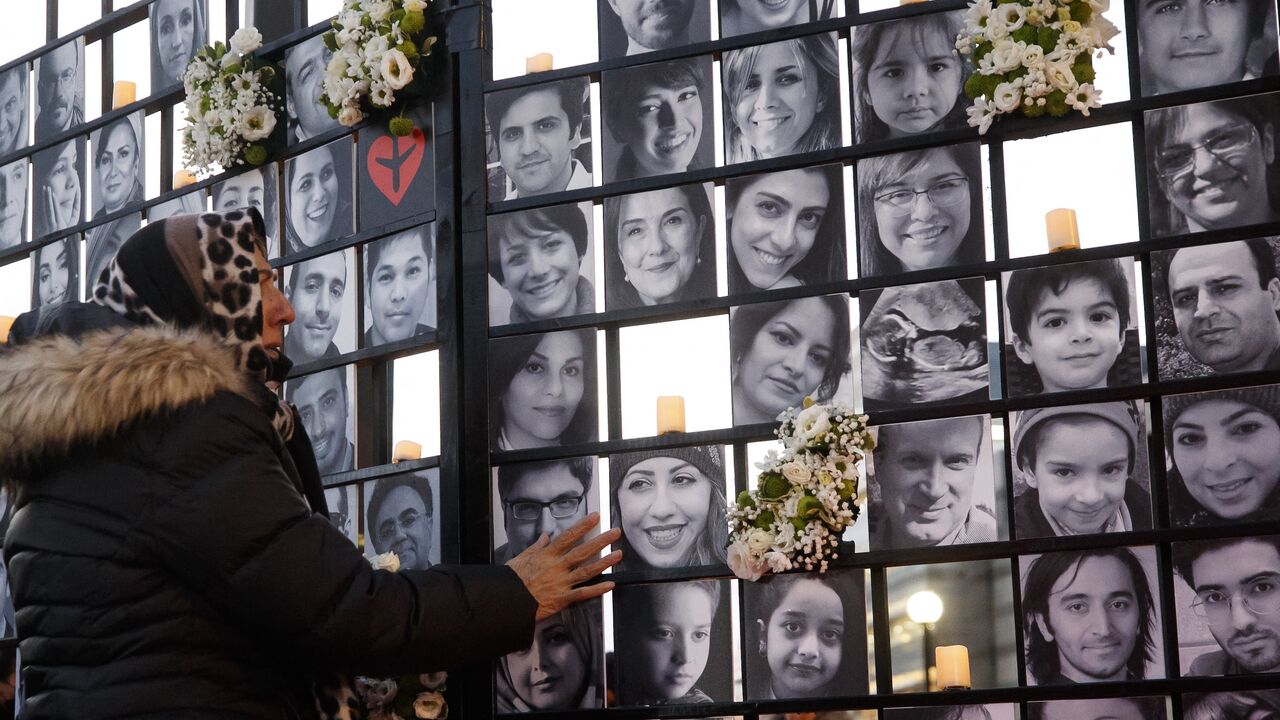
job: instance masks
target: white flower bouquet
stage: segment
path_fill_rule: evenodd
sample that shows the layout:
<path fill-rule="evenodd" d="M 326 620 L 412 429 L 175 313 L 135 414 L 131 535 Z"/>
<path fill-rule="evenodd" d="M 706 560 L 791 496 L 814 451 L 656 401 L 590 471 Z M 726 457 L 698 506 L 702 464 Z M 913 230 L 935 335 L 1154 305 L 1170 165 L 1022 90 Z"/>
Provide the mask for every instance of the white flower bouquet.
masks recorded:
<path fill-rule="evenodd" d="M 397 92 L 404 90 L 421 74 L 421 62 L 428 56 L 437 38 L 426 33 L 426 0 L 344 0 L 343 10 L 332 21 L 333 30 L 324 33 L 324 43 L 334 53 L 327 66 L 323 84 L 323 99 L 330 115 L 348 128 L 362 121 L 369 111 L 390 109 L 397 103 Z M 390 131 L 397 136 L 407 136 L 413 131 L 413 121 L 401 114 L 390 120 Z"/>
<path fill-rule="evenodd" d="M 788 408 L 780 417 L 781 424 L 776 434 L 784 446 L 782 454 L 772 450 L 761 465 L 755 491 L 742 491 L 734 507 L 727 510 L 730 529 L 728 564 L 736 576 L 755 582 L 767 572 L 783 572 L 796 568 L 826 572 L 829 561 L 838 557 L 837 548 L 844 532 L 860 515 L 856 500 L 860 479 L 858 463 L 874 446 L 874 438 L 867 432 L 866 417 L 838 405 L 817 405 L 807 397 L 799 414 Z"/>
<path fill-rule="evenodd" d="M 185 164 L 205 175 L 240 164 L 261 165 L 268 157 L 265 142 L 276 126 L 277 113 L 283 108 L 278 96 L 271 88 L 276 73 L 269 64 L 261 63 L 251 55 L 262 45 L 262 37 L 254 27 L 238 29 L 228 44 L 220 41 L 200 49 L 189 63 L 183 75 L 187 124 L 182 133 Z"/>
<path fill-rule="evenodd" d="M 1094 55 L 1114 51 L 1109 43 L 1120 31 L 1102 14 L 1109 9 L 1109 0 L 975 0 L 968 5 L 965 31 L 957 37 L 956 47 L 970 57 L 973 69 L 964 90 L 973 103 L 967 110 L 969 124 L 985 134 L 998 115 L 1020 113 L 1030 118 L 1047 114 L 1057 118 L 1074 109 L 1088 117 L 1090 109 L 1100 107 L 1101 91 L 1095 87 Z"/>

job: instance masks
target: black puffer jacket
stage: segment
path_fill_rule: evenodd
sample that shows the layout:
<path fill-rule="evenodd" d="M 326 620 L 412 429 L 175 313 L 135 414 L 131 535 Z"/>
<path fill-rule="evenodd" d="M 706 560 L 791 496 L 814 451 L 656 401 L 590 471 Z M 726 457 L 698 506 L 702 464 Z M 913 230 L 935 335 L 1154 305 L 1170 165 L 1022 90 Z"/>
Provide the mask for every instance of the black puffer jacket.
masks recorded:
<path fill-rule="evenodd" d="M 198 332 L 121 325 L 95 309 L 89 322 L 44 323 L 34 338 L 0 354 L 0 474 L 16 484 L 16 511 L 4 545 L 16 604 L 27 704 L 22 718 L 309 718 L 313 713 L 307 682 L 315 671 L 332 668 L 360 674 L 390 675 L 441 669 L 527 647 L 532 639 L 536 604 L 516 575 L 506 567 L 448 567 L 396 573 L 373 571 L 358 550 L 322 516 L 310 512 L 289 453 L 218 339 Z M 16 326 L 20 338 L 33 333 L 32 317 Z"/>

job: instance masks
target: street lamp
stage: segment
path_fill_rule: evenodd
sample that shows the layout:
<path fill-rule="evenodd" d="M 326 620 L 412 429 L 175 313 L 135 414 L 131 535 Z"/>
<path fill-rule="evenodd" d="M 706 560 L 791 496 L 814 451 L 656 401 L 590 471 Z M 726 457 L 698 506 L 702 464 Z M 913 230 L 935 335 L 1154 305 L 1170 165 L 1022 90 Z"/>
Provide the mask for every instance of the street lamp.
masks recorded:
<path fill-rule="evenodd" d="M 907 600 L 906 609 L 908 618 L 922 627 L 923 653 L 924 691 L 930 691 L 930 674 L 931 664 L 930 660 L 932 641 L 931 633 L 935 624 L 942 616 L 944 607 L 942 599 L 934 592 L 930 590 L 921 590 L 911 595 Z"/>

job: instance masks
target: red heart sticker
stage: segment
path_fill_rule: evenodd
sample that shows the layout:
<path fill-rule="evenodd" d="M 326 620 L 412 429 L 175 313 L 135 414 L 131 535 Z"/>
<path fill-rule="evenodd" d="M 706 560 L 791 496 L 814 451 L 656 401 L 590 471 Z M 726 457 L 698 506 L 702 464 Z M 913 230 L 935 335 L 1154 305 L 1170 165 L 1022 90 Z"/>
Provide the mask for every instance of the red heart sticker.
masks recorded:
<path fill-rule="evenodd" d="M 416 177 L 425 149 L 426 142 L 424 132 L 419 128 L 415 128 L 411 135 L 402 137 L 387 135 L 379 137 L 371 144 L 366 160 L 367 171 L 375 186 L 392 204 L 398 206 Z"/>

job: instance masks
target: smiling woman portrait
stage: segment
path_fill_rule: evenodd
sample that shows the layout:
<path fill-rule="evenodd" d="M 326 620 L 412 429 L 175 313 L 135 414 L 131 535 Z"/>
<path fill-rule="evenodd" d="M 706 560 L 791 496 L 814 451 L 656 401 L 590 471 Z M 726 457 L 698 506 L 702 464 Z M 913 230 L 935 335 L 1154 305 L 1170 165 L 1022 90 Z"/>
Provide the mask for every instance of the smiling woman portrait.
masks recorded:
<path fill-rule="evenodd" d="M 596 340 L 593 331 L 582 329 L 496 339 L 491 342 L 490 361 L 490 425 L 491 447 L 495 450 L 511 450 L 539 447 L 565 446 L 594 441 L 598 435 Z"/>
<path fill-rule="evenodd" d="M 595 287 L 591 280 L 594 268 L 584 261 L 591 249 L 592 233 L 592 203 L 559 205 L 491 216 L 488 233 L 490 289 L 490 325 L 525 322 L 593 313 L 595 309 Z"/>
<path fill-rule="evenodd" d="M 127 206 L 139 204 L 145 199 L 143 174 L 145 169 L 142 128 L 144 114 L 140 112 L 120 119 L 95 132 L 91 136 L 93 179 L 93 216 L 95 220 L 104 215 L 116 212 Z"/>
<path fill-rule="evenodd" d="M 525 649 L 511 653 L 498 660 L 495 681 L 496 704 L 499 712 L 520 712 L 601 708 L 605 700 L 602 605 L 598 600 L 574 605 L 537 624 L 532 645 Z"/>
<path fill-rule="evenodd" d="M 802 24 L 831 18 L 837 11 L 835 0 L 719 0 L 720 37 L 724 38 Z"/>
<path fill-rule="evenodd" d="M 352 234 L 352 213 L 351 140 L 343 139 L 311 150 L 288 160 L 285 165 L 285 195 L 287 252 L 294 253 Z"/>
<path fill-rule="evenodd" d="M 182 75 L 191 59 L 199 49 L 208 43 L 206 0 L 156 0 L 150 6 L 150 29 L 152 46 L 151 67 L 151 87 L 153 93 L 182 82 Z"/>
<path fill-rule="evenodd" d="M 710 55 L 608 71 L 604 73 L 601 88 L 603 108 L 605 183 L 681 172 L 714 166 L 714 128 Z"/>
<path fill-rule="evenodd" d="M 604 199 L 604 252 L 606 307 L 611 310 L 649 306 L 716 296 L 715 225 L 710 197 L 711 185 L 686 185 Z"/>

